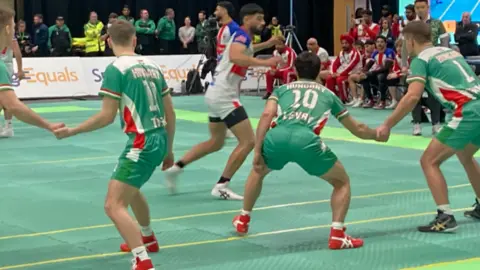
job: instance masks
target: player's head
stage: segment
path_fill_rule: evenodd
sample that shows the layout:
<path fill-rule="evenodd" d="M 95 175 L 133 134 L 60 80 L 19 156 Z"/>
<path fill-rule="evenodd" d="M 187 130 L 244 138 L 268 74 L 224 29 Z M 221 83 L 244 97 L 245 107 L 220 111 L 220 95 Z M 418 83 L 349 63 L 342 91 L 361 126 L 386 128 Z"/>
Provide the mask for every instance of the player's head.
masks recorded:
<path fill-rule="evenodd" d="M 426 19 L 428 17 L 429 11 L 429 0 L 415 0 L 415 11 L 418 16 L 422 19 Z"/>
<path fill-rule="evenodd" d="M 35 14 L 33 20 L 35 25 L 38 25 L 43 23 L 43 15 L 41 14 Z"/>
<path fill-rule="evenodd" d="M 365 50 L 367 53 L 371 53 L 375 50 L 376 46 L 376 45 L 375 41 L 371 40 L 367 40 L 365 43 Z"/>
<path fill-rule="evenodd" d="M 387 39 L 383 36 L 378 36 L 376 39 L 376 46 L 377 50 L 380 50 L 381 51 L 385 49 L 387 44 Z"/>
<path fill-rule="evenodd" d="M 469 12 L 464 12 L 462 15 L 462 21 L 463 25 L 466 25 L 471 23 L 471 13 Z"/>
<path fill-rule="evenodd" d="M 370 24 L 372 21 L 373 12 L 370 10 L 364 10 L 363 15 L 363 20 L 366 24 Z"/>
<path fill-rule="evenodd" d="M 317 51 L 319 47 L 318 42 L 315 38 L 312 38 L 308 39 L 307 43 L 307 47 L 309 51 L 313 52 Z"/>
<path fill-rule="evenodd" d="M 342 34 L 340 37 L 341 44 L 344 51 L 350 51 L 352 48 L 355 41 L 354 38 L 347 33 L 346 34 Z"/>
<path fill-rule="evenodd" d="M 414 56 L 418 55 L 425 46 L 431 44 L 431 36 L 432 36 L 430 27 L 427 23 L 420 21 L 414 21 L 407 24 L 403 30 L 403 33 L 407 49 L 410 56 Z"/>
<path fill-rule="evenodd" d="M 15 26 L 14 18 L 14 14 L 15 14 L 13 10 L 6 7 L 1 7 L 0 10 L 0 48 L 4 48 L 9 47 L 12 42 Z"/>
<path fill-rule="evenodd" d="M 410 4 L 405 7 L 405 14 L 406 18 L 410 21 L 414 20 L 416 17 L 415 6 L 412 4 Z"/>
<path fill-rule="evenodd" d="M 283 36 L 279 36 L 278 38 L 281 42 L 276 44 L 275 46 L 276 50 L 280 51 L 281 52 L 285 50 L 286 46 L 286 41 L 284 37 Z"/>
<path fill-rule="evenodd" d="M 122 10 L 122 15 L 125 16 L 129 16 L 130 14 L 130 9 L 128 5 L 124 5 L 123 9 Z"/>
<path fill-rule="evenodd" d="M 264 10 L 259 5 L 252 3 L 243 6 L 240 11 L 240 18 L 242 19 L 243 25 L 246 29 L 247 29 L 253 34 L 260 34 L 263 30 L 265 25 L 264 14 Z"/>
<path fill-rule="evenodd" d="M 233 16 L 234 18 L 235 9 L 232 3 L 228 1 L 220 1 L 222 2 L 218 2 L 214 14 L 217 19 L 217 21 L 222 21 L 231 20 Z"/>
<path fill-rule="evenodd" d="M 321 65 L 320 59 L 319 58 L 316 54 L 309 52 L 302 52 L 296 59 L 295 63 L 295 67 L 297 75 L 297 77 L 301 79 L 312 80 L 316 80 L 320 71 Z"/>
<path fill-rule="evenodd" d="M 360 40 L 357 40 L 355 43 L 355 47 L 358 51 L 363 52 L 365 48 L 365 44 Z"/>
<path fill-rule="evenodd" d="M 107 31 L 109 35 L 108 42 L 109 46 L 114 51 L 115 55 L 119 54 L 124 53 L 131 50 L 133 52 L 136 45 L 136 32 L 134 26 L 130 22 L 122 20 L 117 20 L 109 27 Z"/>

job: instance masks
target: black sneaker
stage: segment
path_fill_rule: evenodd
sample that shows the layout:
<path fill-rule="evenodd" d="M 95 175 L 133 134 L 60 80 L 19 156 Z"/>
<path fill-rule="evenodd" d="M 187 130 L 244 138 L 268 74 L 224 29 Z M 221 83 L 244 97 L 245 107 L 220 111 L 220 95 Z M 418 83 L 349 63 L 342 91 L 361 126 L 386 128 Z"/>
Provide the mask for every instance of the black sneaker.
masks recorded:
<path fill-rule="evenodd" d="M 420 232 L 441 233 L 447 233 L 455 231 L 458 227 L 455 219 L 453 215 L 449 215 L 440 210 L 436 210 L 438 211 L 438 213 L 434 220 L 427 225 L 423 226 L 419 226 L 418 229 Z"/>
<path fill-rule="evenodd" d="M 476 201 L 474 205 L 472 206 L 474 207 L 473 210 L 467 211 L 464 212 L 464 216 L 466 217 L 480 219 L 480 203 L 477 198 Z"/>

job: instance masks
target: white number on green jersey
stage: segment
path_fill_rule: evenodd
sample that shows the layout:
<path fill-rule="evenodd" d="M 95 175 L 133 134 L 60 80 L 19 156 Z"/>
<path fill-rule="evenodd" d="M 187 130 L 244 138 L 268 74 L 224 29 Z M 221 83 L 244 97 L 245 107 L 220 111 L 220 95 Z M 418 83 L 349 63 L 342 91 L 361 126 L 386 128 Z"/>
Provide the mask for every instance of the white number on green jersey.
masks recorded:
<path fill-rule="evenodd" d="M 301 91 L 299 90 L 292 90 L 293 93 L 295 97 L 294 104 L 293 102 L 292 108 L 296 109 L 302 106 L 309 109 L 314 109 L 318 101 L 318 93 L 314 90 L 310 89 L 305 92 L 305 93 L 302 100 Z M 301 105 L 300 103 L 301 100 Z"/>
<path fill-rule="evenodd" d="M 470 83 L 476 80 L 475 79 L 475 78 L 469 75 L 467 72 L 458 61 L 454 60 L 451 61 L 458 67 L 458 68 L 463 74 L 465 77 L 468 83 Z"/>
<path fill-rule="evenodd" d="M 159 107 L 157 102 L 158 98 L 158 92 L 155 83 L 150 81 L 144 80 L 143 82 L 145 91 L 146 91 L 147 96 L 149 104 L 149 110 L 152 112 L 157 112 L 159 111 Z M 163 126 L 162 121 L 159 117 L 154 117 L 151 119 L 155 128 L 158 128 Z"/>

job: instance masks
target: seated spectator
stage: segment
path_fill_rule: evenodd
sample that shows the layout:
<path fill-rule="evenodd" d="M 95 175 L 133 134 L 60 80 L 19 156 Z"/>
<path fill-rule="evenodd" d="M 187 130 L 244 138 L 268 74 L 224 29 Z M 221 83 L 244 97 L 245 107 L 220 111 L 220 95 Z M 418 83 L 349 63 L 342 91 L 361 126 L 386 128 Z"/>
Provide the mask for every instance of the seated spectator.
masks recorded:
<path fill-rule="evenodd" d="M 314 38 L 310 38 L 307 42 L 307 47 L 309 51 L 310 52 L 315 53 L 319 58 L 321 62 L 321 71 L 320 71 L 318 80 L 319 82 L 326 79 L 330 73 L 329 69 L 331 64 L 331 61 L 330 61 L 328 52 L 324 49 L 319 46 L 318 41 Z"/>
<path fill-rule="evenodd" d="M 283 42 L 275 45 L 275 50 L 273 53 L 273 57 L 281 56 L 283 63 L 271 68 L 271 70 L 266 72 L 266 88 L 267 92 L 263 99 L 268 99 L 273 92 L 274 84 L 274 79 L 280 79 L 281 83 L 284 84 L 290 83 L 292 80 L 296 78 L 294 67 L 294 63 L 297 57 L 296 52 L 285 44 L 285 38 L 281 37 L 277 38 Z"/>
<path fill-rule="evenodd" d="M 140 12 L 140 19 L 135 22 L 135 26 L 137 34 L 137 52 L 143 55 L 155 55 L 155 22 L 149 18 L 149 11 L 143 8 Z"/>
<path fill-rule="evenodd" d="M 31 36 L 30 35 L 26 30 L 26 25 L 25 21 L 21 20 L 19 20 L 17 24 L 17 28 L 18 30 L 16 33 L 16 38 L 18 42 L 20 49 L 22 53 L 22 56 L 26 57 L 31 56 L 32 52 L 31 50 L 32 46 Z"/>
<path fill-rule="evenodd" d="M 368 40 L 375 40 L 376 36 L 378 35 L 380 30 L 380 26 L 372 21 L 372 11 L 368 10 L 364 10 L 362 24 L 355 26 L 350 29 L 350 34 L 355 40 L 359 40 L 365 43 Z"/>
<path fill-rule="evenodd" d="M 398 103 L 397 96 L 397 87 L 400 85 L 401 81 L 407 74 L 402 73 L 401 58 L 402 45 L 403 46 L 402 40 L 398 40 L 395 45 L 397 53 L 396 54 L 393 67 L 391 72 L 388 74 L 387 79 L 387 84 L 389 87 L 389 91 L 391 98 L 391 104 L 385 108 L 389 109 L 395 109 Z"/>
<path fill-rule="evenodd" d="M 457 25 L 455 33 L 455 40 L 458 44 L 459 49 L 461 54 L 465 57 L 470 56 L 476 56 L 479 54 L 477 36 L 478 38 L 478 28 L 477 24 L 471 22 L 471 14 L 468 12 L 464 12 L 462 15 L 462 21 Z"/>
<path fill-rule="evenodd" d="M 104 55 L 107 56 L 114 56 L 114 54 L 112 48 L 110 48 L 108 41 L 109 36 L 108 31 L 108 30 L 114 22 L 118 19 L 118 15 L 116 13 L 112 13 L 109 15 L 109 19 L 108 24 L 107 24 L 102 32 L 102 40 L 104 40 L 106 44 Z"/>
<path fill-rule="evenodd" d="M 367 59 L 371 59 L 372 55 L 375 50 L 375 42 L 369 39 L 364 45 L 362 41 L 357 41 L 355 46 L 356 46 L 358 51 L 361 52 L 362 64 L 362 70 L 351 74 L 348 79 L 348 83 L 351 93 L 352 98 L 352 102 L 347 105 L 357 108 L 362 106 L 364 101 L 364 96 L 363 91 L 358 91 L 358 85 L 356 85 L 362 81 L 363 74 L 363 70 L 366 66 Z M 361 87 L 360 90 L 364 90 Z"/>
<path fill-rule="evenodd" d="M 195 39 L 195 29 L 192 25 L 191 27 L 191 22 L 190 17 L 187 16 L 184 21 L 185 25 L 179 28 L 178 34 L 180 41 L 182 45 L 181 53 L 184 54 L 194 54 L 195 52 L 194 37 Z"/>
<path fill-rule="evenodd" d="M 376 40 L 376 51 L 372 55 L 371 59 L 367 60 L 366 67 L 364 68 L 364 72 L 361 77 L 366 101 L 363 107 L 365 108 L 384 109 L 385 107 L 386 96 L 388 87 L 388 83 L 392 83 L 392 81 L 387 81 L 387 75 L 393 66 L 395 58 L 395 54 L 393 50 L 386 47 L 386 39 L 382 36 L 378 36 Z M 372 86 L 378 86 L 378 90 L 380 94 L 379 104 L 375 105 L 374 98 L 374 94 L 372 91 Z"/>
<path fill-rule="evenodd" d="M 102 56 L 105 49 L 105 41 L 102 40 L 102 32 L 104 28 L 104 24 L 98 20 L 98 14 L 93 10 L 90 14 L 89 21 L 84 27 L 84 31 L 86 42 L 85 44 L 86 48 L 85 47 L 86 56 Z"/>
<path fill-rule="evenodd" d="M 49 29 L 49 41 L 48 39 L 49 47 L 51 52 L 51 56 L 58 57 L 65 57 L 71 55 L 72 39 L 70 30 L 66 24 L 65 26 L 64 18 L 60 16 L 56 20 L 56 25 L 51 26 Z"/>
<path fill-rule="evenodd" d="M 381 22 L 381 26 L 379 34 L 379 36 L 382 36 L 386 38 L 387 42 L 387 47 L 389 48 L 393 48 L 395 47 L 395 43 L 393 33 L 391 28 L 390 21 L 387 19 L 382 19 Z"/>
<path fill-rule="evenodd" d="M 48 38 L 48 28 L 43 22 L 43 15 L 39 14 L 38 14 L 34 16 L 34 20 L 32 42 L 33 45 L 32 50 L 34 56 L 37 57 L 48 57 L 49 55 Z"/>
<path fill-rule="evenodd" d="M 337 94 L 337 95 L 345 104 L 348 100 L 348 96 L 345 88 L 349 75 L 353 74 L 361 70 L 362 66 L 361 57 L 360 53 L 353 47 L 354 39 L 348 34 L 343 34 L 340 38 L 342 45 L 342 50 L 339 55 L 336 59 L 332 64 L 330 73 L 326 79 L 326 87 Z"/>
<path fill-rule="evenodd" d="M 132 16 L 130 16 L 131 11 L 128 5 L 125 5 L 123 9 L 122 10 L 122 15 L 118 17 L 118 19 L 128 21 L 133 24 L 134 26 L 135 20 Z"/>

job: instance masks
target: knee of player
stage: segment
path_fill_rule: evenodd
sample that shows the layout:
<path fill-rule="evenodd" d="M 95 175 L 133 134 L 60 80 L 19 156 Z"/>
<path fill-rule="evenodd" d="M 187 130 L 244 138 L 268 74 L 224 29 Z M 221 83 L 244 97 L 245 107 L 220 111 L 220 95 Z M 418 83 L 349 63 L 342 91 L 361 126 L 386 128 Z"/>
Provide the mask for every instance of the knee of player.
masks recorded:
<path fill-rule="evenodd" d="M 214 139 L 210 140 L 210 146 L 211 150 L 215 152 L 219 151 L 223 148 L 224 144 L 224 140 L 212 140 Z"/>
<path fill-rule="evenodd" d="M 244 140 L 239 142 L 239 145 L 244 149 L 249 151 L 253 150 L 253 149 L 255 146 L 255 139 L 253 138 L 249 138 L 251 139 Z"/>
<path fill-rule="evenodd" d="M 425 168 L 434 167 L 439 167 L 441 163 L 441 162 L 434 157 L 430 155 L 426 154 L 423 154 L 420 160 L 421 167 L 425 169 Z"/>
<path fill-rule="evenodd" d="M 110 217 L 114 215 L 115 211 L 121 207 L 122 207 L 121 204 L 117 203 L 110 199 L 107 199 L 105 202 L 104 206 L 104 210 L 107 215 L 108 216 Z"/>

